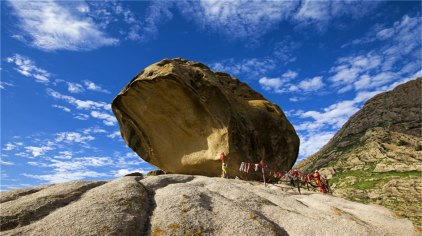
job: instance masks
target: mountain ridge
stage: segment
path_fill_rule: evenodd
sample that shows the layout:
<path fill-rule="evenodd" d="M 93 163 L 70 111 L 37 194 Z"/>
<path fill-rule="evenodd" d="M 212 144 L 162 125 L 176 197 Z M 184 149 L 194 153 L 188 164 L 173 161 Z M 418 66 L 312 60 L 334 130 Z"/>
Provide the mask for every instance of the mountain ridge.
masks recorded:
<path fill-rule="evenodd" d="M 304 171 L 311 171 L 318 169 L 331 180 L 333 190 L 335 195 L 362 202 L 379 204 L 387 207 L 403 217 L 407 217 L 420 227 L 422 226 L 422 185 L 422 78 L 418 78 L 400 85 L 390 91 L 379 94 L 368 100 L 362 108 L 351 117 L 326 145 L 317 152 L 297 164 L 296 167 Z"/>

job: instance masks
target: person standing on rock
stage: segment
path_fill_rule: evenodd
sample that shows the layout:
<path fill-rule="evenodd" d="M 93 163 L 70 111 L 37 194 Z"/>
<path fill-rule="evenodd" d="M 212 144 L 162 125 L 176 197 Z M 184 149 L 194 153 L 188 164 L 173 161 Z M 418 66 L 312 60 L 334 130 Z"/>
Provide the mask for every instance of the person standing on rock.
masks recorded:
<path fill-rule="evenodd" d="M 222 169 L 221 178 L 228 178 L 227 171 L 227 163 L 225 163 L 225 161 L 226 157 L 224 152 L 223 151 L 220 155 L 220 159 L 222 163 Z"/>
<path fill-rule="evenodd" d="M 318 170 L 315 170 L 314 175 L 314 177 L 317 181 L 318 187 L 320 188 L 321 192 L 326 193 L 325 189 L 323 187 L 321 182 L 321 178 L 320 174 Z"/>

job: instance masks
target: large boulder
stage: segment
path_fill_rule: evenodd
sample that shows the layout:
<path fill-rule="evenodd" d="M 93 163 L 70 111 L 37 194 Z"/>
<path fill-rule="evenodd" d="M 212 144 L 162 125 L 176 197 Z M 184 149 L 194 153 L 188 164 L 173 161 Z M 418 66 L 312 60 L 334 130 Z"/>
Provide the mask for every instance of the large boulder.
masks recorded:
<path fill-rule="evenodd" d="M 178 58 L 163 60 L 146 68 L 128 83 L 113 101 L 112 108 L 120 126 L 120 131 L 127 145 L 135 151 L 141 158 L 168 173 L 196 174 L 210 176 L 217 176 L 221 173 L 220 153 L 225 152 L 228 159 L 229 175 L 237 175 L 241 161 L 256 163 L 263 159 L 270 168 L 284 170 L 290 169 L 295 162 L 298 154 L 299 139 L 294 129 L 280 108 L 267 100 L 263 96 L 251 89 L 248 85 L 225 73 L 213 71 L 203 64 Z"/>

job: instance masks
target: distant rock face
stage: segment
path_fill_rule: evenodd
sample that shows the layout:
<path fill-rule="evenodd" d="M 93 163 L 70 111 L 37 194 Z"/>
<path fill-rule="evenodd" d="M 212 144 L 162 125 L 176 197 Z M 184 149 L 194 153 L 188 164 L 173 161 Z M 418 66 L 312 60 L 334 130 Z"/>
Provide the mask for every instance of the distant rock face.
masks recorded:
<path fill-rule="evenodd" d="M 340 131 L 318 152 L 296 165 L 299 168 L 308 172 L 319 168 L 321 173 L 331 179 L 332 187 L 335 195 L 344 197 L 354 200 L 379 204 L 394 210 L 399 215 L 407 217 L 421 227 L 422 223 L 422 94 L 422 77 L 398 86 L 394 90 L 380 94 L 367 101 L 363 108 L 350 118 Z"/>
<path fill-rule="evenodd" d="M 112 104 L 112 109 L 119 123 L 121 133 L 127 145 L 131 148 L 143 159 L 168 173 L 196 174 L 210 176 L 218 176 L 221 172 L 220 152 L 225 152 L 228 162 L 229 175 L 237 175 L 241 161 L 258 163 L 262 159 L 270 166 L 275 169 L 286 170 L 291 168 L 297 158 L 299 145 L 299 139 L 294 129 L 280 108 L 276 105 L 269 102 L 258 93 L 254 91 L 247 85 L 225 73 L 219 72 L 214 72 L 201 63 L 180 59 L 163 60 L 146 68 L 140 73 L 117 95 Z"/>
<path fill-rule="evenodd" d="M 389 131 L 397 132 L 422 138 L 422 78 L 418 78 L 401 85 L 400 85 L 393 90 L 379 94 L 367 101 L 362 109 L 352 116 L 349 120 L 335 136 L 330 141 L 327 145 L 329 147 L 330 145 L 335 143 L 341 146 L 348 146 L 350 143 L 355 142 L 359 139 L 359 136 L 366 132 L 369 128 L 381 127 Z"/>
<path fill-rule="evenodd" d="M 107 182 L 77 182 L 0 192 L 0 205 L 1 235 L 123 235 L 176 235 L 341 235 L 418 235 L 409 220 L 396 218 L 391 212 L 380 206 L 362 204 L 331 196 L 305 191 L 300 195 L 291 187 L 284 185 L 270 185 L 266 187 L 261 183 L 230 179 L 212 178 L 200 176 L 178 175 L 161 175 L 148 177 L 128 176 Z"/>

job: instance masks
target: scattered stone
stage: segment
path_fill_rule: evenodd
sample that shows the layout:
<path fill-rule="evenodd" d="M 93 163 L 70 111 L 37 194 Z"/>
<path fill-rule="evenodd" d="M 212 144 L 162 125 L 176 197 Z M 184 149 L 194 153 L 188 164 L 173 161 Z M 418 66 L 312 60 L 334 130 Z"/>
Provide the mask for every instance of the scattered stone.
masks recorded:
<path fill-rule="evenodd" d="M 147 174 L 147 176 L 155 176 L 167 174 L 162 170 L 158 169 L 158 170 L 149 171 Z"/>
<path fill-rule="evenodd" d="M 127 174 L 124 176 L 138 176 L 143 177 L 143 174 L 139 172 L 134 172 L 132 173 Z"/>

